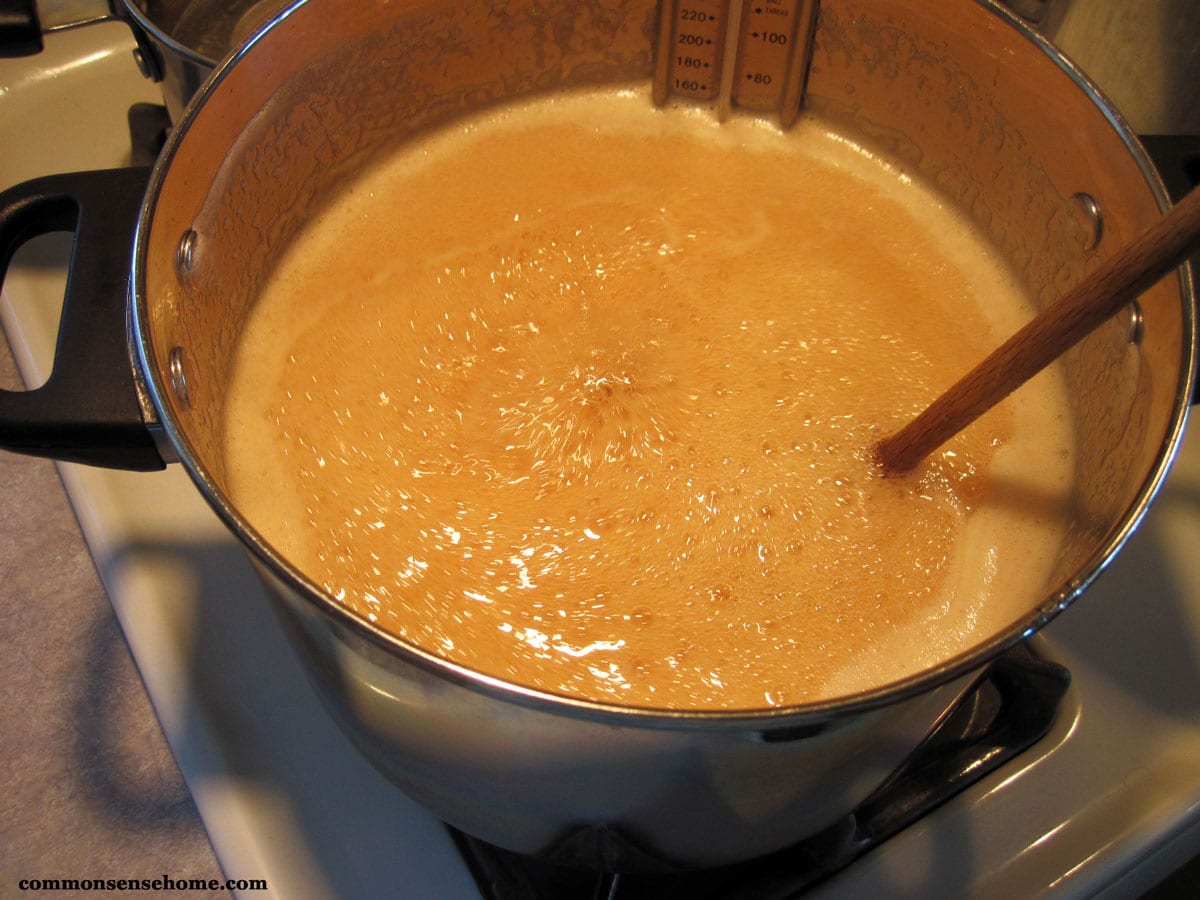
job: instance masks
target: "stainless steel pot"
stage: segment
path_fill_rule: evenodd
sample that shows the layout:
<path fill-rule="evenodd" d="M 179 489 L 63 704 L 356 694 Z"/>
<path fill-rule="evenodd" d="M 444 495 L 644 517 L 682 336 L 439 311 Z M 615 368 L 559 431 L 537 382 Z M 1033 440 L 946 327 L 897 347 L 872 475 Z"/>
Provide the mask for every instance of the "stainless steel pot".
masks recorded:
<path fill-rule="evenodd" d="M 41 50 L 41 34 L 116 19 L 128 23 L 138 43 L 134 56 L 142 73 L 160 85 L 170 121 L 178 121 L 186 105 L 220 61 L 247 39 L 267 20 L 287 5 L 286 0 L 0 0 L 0 55 L 24 55 Z"/>
<path fill-rule="evenodd" d="M 121 15 L 132 23 L 139 42 L 138 60 L 144 74 L 161 84 L 168 115 L 172 121 L 178 121 L 186 105 L 197 92 L 218 63 L 242 44 L 271 17 L 287 5 L 286 0 L 113 0 L 120 5 Z"/>
<path fill-rule="evenodd" d="M 839 700 L 759 713 L 657 712 L 567 699 L 517 687 L 433 657 L 342 609 L 261 539 L 227 494 L 222 452 L 225 386 L 241 326 L 280 251 L 328 199 L 378 156 L 467 111 L 542 90 L 653 78 L 658 9 L 650 0 L 447 2 L 443 0 L 307 0 L 292 7 L 218 70 L 173 132 L 142 199 L 128 196 L 129 173 L 93 175 L 75 200 L 75 181 L 41 180 L 0 196 L 0 259 L 39 215 L 90 227 L 111 231 L 122 215 L 138 223 L 131 268 L 121 253 L 84 258 L 90 283 L 111 282 L 103 327 L 131 337 L 88 369 L 74 355 L 92 351 L 91 325 L 74 327 L 45 394 L 0 395 L 0 437 L 8 448 L 107 464 L 153 467 L 176 457 L 254 559 L 319 693 L 348 735 L 385 773 L 444 819 L 487 840 L 524 852 L 566 852 L 577 861 L 618 868 L 722 863 L 766 852 L 818 830 L 863 799 L 920 741 L 984 664 L 1046 623 L 1082 593 L 1131 534 L 1166 474 L 1185 421 L 1195 356 L 1192 285 L 1185 271 L 1172 276 L 1070 353 L 1067 361 L 1080 449 L 1074 496 L 1075 518 L 1049 592 L 1029 597 L 1025 616 L 979 646 L 924 673 Z M 986 0 L 821 0 L 807 85 L 807 106 L 881 145 L 971 213 L 1046 303 L 1156 218 L 1166 201 L 1153 167 L 1117 115 L 1050 46 Z M 71 436 L 64 437 L 68 415 L 36 412 L 94 388 L 99 368 L 122 370 L 131 387 Z M 81 291 L 77 259 L 67 310 L 100 301 Z"/>

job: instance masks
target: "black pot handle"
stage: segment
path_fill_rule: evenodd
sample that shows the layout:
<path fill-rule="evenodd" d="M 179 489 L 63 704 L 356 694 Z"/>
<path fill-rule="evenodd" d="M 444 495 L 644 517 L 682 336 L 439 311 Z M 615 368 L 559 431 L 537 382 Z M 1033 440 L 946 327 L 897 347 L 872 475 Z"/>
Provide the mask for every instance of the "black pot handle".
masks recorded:
<path fill-rule="evenodd" d="M 0 0 L 0 58 L 13 58 L 36 55 L 44 49 L 43 35 L 55 31 L 112 20 L 128 21 L 122 11 L 116 7 L 116 0 L 59 0 L 54 4 L 46 3 L 40 11 L 38 0 Z"/>
<path fill-rule="evenodd" d="M 34 236 L 62 231 L 75 233 L 52 373 L 44 386 L 29 391 L 0 391 L 0 447 L 21 453 L 114 468 L 148 471 L 165 468 L 143 409 L 141 384 L 131 356 L 128 323 L 129 280 L 135 231 L 150 172 L 148 168 L 126 168 L 37 178 L 0 193 L 0 282 L 17 248 Z"/>
<path fill-rule="evenodd" d="M 0 5 L 0 57 L 20 57 L 38 54 L 43 48 L 42 33 L 35 0 L 1 0 Z"/>

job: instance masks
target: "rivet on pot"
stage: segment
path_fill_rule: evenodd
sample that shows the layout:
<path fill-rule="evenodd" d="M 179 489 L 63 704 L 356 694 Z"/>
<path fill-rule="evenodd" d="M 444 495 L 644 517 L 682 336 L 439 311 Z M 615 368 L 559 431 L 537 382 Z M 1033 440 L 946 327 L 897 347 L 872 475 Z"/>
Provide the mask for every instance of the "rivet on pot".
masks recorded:
<path fill-rule="evenodd" d="M 176 268 L 179 278 L 186 283 L 190 281 L 191 271 L 195 261 L 195 256 L 200 235 L 193 229 L 189 229 L 181 236 L 176 255 Z"/>
<path fill-rule="evenodd" d="M 1144 316 L 1142 308 L 1139 302 L 1135 300 L 1128 305 L 1127 334 L 1127 339 L 1132 344 L 1137 344 L 1141 342 L 1144 332 Z"/>
<path fill-rule="evenodd" d="M 180 346 L 175 346 L 169 351 L 168 360 L 168 367 L 171 389 L 179 403 L 185 408 L 190 408 L 191 404 L 184 364 L 184 349 Z"/>
<path fill-rule="evenodd" d="M 1090 195 L 1082 191 L 1073 195 L 1071 199 L 1072 212 L 1084 235 L 1083 250 L 1091 250 L 1098 245 L 1103 235 L 1103 216 L 1096 200 Z"/>
<path fill-rule="evenodd" d="M 152 60 L 143 49 L 139 47 L 134 49 L 132 54 L 139 72 L 144 77 L 155 82 L 162 81 L 162 76 L 157 67 Z"/>

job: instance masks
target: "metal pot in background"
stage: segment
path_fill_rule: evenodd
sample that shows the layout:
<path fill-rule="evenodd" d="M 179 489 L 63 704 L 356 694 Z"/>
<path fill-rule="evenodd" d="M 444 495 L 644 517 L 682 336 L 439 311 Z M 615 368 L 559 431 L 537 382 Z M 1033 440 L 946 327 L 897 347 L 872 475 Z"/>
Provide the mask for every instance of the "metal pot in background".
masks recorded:
<path fill-rule="evenodd" d="M 159 84 L 170 121 L 178 121 L 188 103 L 220 61 L 239 46 L 287 4 L 285 0 L 0 0 L 0 55 L 17 56 L 40 52 L 43 34 L 117 19 L 129 25 L 138 44 L 134 58 L 142 74 Z"/>
<path fill-rule="evenodd" d="M 109 329 L 82 329 L 90 341 L 115 341 L 113 369 L 125 369 L 138 468 L 179 458 L 203 495 L 255 559 L 320 695 L 348 735 L 379 768 L 442 818 L 491 842 L 528 853 L 569 849 L 576 860 L 607 867 L 714 864 L 759 855 L 813 833 L 866 797 L 940 719 L 976 671 L 1056 616 L 1082 593 L 1129 537 L 1163 480 L 1182 434 L 1195 358 L 1193 294 L 1186 274 L 1170 278 L 1142 297 L 1136 321 L 1114 319 L 1067 357 L 1079 446 L 1074 523 L 1051 588 L 1028 599 L 1027 614 L 970 651 L 915 676 L 834 701 L 778 710 L 725 713 L 638 710 L 539 693 L 463 668 L 390 635 L 341 607 L 261 539 L 226 491 L 222 446 L 226 384 L 241 327 L 276 259 L 316 210 L 379 156 L 470 110 L 548 90 L 652 80 L 660 15 L 653 0 L 505 0 L 305 0 L 278 18 L 208 79 L 172 132 L 143 202 L 127 199 L 129 220 L 139 220 L 131 272 L 129 243 L 107 249 L 110 295 L 86 299 L 109 308 Z M 981 0 L 821 0 L 806 93 L 808 107 L 886 150 L 969 212 L 1045 304 L 1155 220 L 1167 199 L 1153 168 L 1132 135 L 1061 57 L 995 5 Z M 94 432 L 111 441 L 109 456 L 64 445 L 61 415 L 29 428 L 12 416 L 20 397 L 1 394 L 0 442 L 13 449 L 100 463 L 122 456 L 113 421 L 100 421 Z M 7 191 L 0 202 L 0 259 L 10 232 L 28 238 L 38 214 L 62 228 L 64 181 L 44 180 Z M 78 237 L 79 259 L 95 238 L 118 232 L 99 188 L 78 203 L 85 225 L 100 213 L 101 228 Z M 85 368 L 61 343 L 50 386 L 61 387 L 60 370 Z M 73 266 L 67 316 L 75 307 L 73 290 L 98 289 Z M 29 416 L 43 416 L 45 404 L 33 390 L 22 404 Z M 100 373 L 83 370 L 75 382 L 95 389 Z"/>
<path fill-rule="evenodd" d="M 1200 135 L 1200 4 L 1194 0 L 1004 0 L 1008 6 L 1032 24 L 1098 85 L 1137 133 L 1145 135 Z"/>
<path fill-rule="evenodd" d="M 161 83 L 165 102 L 171 121 L 178 121 L 186 104 L 199 89 L 218 62 L 239 46 L 288 3 L 284 0 L 113 0 L 119 3 L 121 12 L 133 25 L 139 44 L 139 63 L 145 75 Z"/>

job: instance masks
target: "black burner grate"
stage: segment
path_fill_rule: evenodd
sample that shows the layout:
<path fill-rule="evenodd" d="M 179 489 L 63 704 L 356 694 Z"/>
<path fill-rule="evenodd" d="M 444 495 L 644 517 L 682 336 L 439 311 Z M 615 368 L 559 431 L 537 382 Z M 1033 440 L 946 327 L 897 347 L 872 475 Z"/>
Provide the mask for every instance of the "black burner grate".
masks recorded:
<path fill-rule="evenodd" d="M 1020 645 L 997 658 L 939 726 L 880 788 L 844 819 L 800 843 L 755 860 L 718 868 L 662 875 L 600 873 L 563 867 L 501 849 L 450 829 L 486 900 L 646 900 L 684 896 L 694 900 L 781 900 L 800 896 L 1037 742 L 1049 731 L 1070 681 L 1069 671 Z"/>
<path fill-rule="evenodd" d="M 166 108 L 160 105 L 144 103 L 131 105 L 127 116 L 130 135 L 131 149 L 130 164 L 134 166 L 150 166 L 154 164 L 164 145 L 171 126 Z"/>

